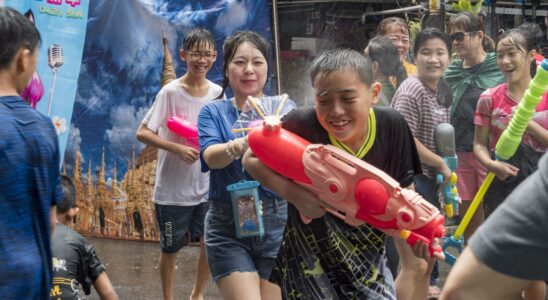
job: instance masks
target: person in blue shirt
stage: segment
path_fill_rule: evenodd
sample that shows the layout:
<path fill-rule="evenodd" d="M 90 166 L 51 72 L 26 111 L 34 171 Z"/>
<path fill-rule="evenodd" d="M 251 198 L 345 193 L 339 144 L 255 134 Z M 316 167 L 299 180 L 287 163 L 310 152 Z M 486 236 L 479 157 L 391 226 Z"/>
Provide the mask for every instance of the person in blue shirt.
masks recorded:
<path fill-rule="evenodd" d="M 19 96 L 29 81 L 36 67 L 38 48 L 41 40 L 39 32 L 29 20 L 14 9 L 0 7 L 0 212 L 1 216 L 0 221 L 0 299 L 48 299 L 52 280 L 52 258 L 50 246 L 50 237 L 55 225 L 56 205 L 60 200 L 62 195 L 60 183 L 60 156 L 57 136 L 52 122 L 48 117 L 36 111 Z"/>
<path fill-rule="evenodd" d="M 206 216 L 205 227 L 205 238 L 206 250 L 211 272 L 218 286 L 223 299 L 271 299 L 280 293 L 279 287 L 268 281 L 280 246 L 287 217 L 287 203 L 275 194 L 261 187 L 258 188 L 258 195 L 262 203 L 264 236 L 256 236 L 239 238 L 235 228 L 233 206 L 227 186 L 246 180 L 254 180 L 242 168 L 241 157 L 247 148 L 247 140 L 243 133 L 232 133 L 231 129 L 238 118 L 248 96 L 261 97 L 268 75 L 268 47 L 266 42 L 254 32 L 245 31 L 235 33 L 224 42 L 223 49 L 224 56 L 223 67 L 223 90 L 218 98 L 222 98 L 229 84 L 235 97 L 210 102 L 203 107 L 199 114 L 198 125 L 202 171 L 210 171 L 210 183 L 209 198 L 212 204 Z"/>

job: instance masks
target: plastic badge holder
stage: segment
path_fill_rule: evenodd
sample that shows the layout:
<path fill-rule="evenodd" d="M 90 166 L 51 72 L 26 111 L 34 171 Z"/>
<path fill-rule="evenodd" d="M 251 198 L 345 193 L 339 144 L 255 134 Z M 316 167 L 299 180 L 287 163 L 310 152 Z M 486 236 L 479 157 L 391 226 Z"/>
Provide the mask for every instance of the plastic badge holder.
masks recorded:
<path fill-rule="evenodd" d="M 227 189 L 230 193 L 234 215 L 236 234 L 238 238 L 258 236 L 262 238 L 264 235 L 264 230 L 262 212 L 258 192 L 259 183 L 256 181 L 244 181 L 227 186 Z"/>

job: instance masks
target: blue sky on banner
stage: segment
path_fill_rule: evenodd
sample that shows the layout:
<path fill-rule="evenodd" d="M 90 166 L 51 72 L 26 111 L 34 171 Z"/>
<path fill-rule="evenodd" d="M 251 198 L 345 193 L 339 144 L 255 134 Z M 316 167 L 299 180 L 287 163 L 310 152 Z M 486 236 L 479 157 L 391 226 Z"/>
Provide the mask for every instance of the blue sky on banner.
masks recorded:
<path fill-rule="evenodd" d="M 112 178 L 112 170 L 116 161 L 118 181 L 127 170 L 127 161 L 131 159 L 133 146 L 137 155 L 145 146 L 134 139 L 136 130 L 153 101 L 160 86 L 161 64 L 163 55 L 162 32 L 168 37 L 170 50 L 175 62 L 177 76 L 182 76 L 186 71 L 177 54 L 185 32 L 191 28 L 198 26 L 208 28 L 215 36 L 219 55 L 207 78 L 220 84 L 221 78 L 222 60 L 221 45 L 227 36 L 238 30 L 255 30 L 272 43 L 270 3 L 266 0 L 177 1 L 153 0 L 126 0 L 122 1 L 102 0 L 95 0 L 90 3 L 88 23 L 82 63 L 65 160 L 70 174 L 73 167 L 77 148 L 80 146 L 83 171 L 87 171 L 88 161 L 91 160 L 93 172 L 97 173 L 101 162 L 102 147 L 105 146 L 106 176 Z"/>

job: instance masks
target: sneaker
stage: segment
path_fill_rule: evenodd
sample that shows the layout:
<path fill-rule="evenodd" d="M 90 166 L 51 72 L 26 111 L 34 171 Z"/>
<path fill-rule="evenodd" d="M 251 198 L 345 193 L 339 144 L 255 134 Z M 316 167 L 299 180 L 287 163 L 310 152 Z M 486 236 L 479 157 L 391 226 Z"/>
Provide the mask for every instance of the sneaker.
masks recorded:
<path fill-rule="evenodd" d="M 434 285 L 430 285 L 428 291 L 427 296 L 427 300 L 437 300 L 441 294 L 441 290 L 438 286 Z"/>

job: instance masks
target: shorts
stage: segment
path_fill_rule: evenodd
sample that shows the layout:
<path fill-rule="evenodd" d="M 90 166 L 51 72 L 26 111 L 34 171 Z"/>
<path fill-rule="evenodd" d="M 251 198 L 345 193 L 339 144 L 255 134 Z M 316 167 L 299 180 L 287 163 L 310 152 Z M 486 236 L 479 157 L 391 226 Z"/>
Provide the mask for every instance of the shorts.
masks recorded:
<path fill-rule="evenodd" d="M 232 206 L 231 202 L 212 201 L 210 209 L 207 214 L 205 224 L 205 238 L 206 252 L 212 275 L 216 281 L 235 272 L 257 272 L 260 278 L 268 280 L 273 269 L 279 248 L 281 244 L 287 219 L 287 203 L 281 199 L 262 199 L 264 233 L 264 237 L 248 237 L 240 239 L 236 237 Z"/>
<path fill-rule="evenodd" d="M 455 172 L 457 176 L 457 188 L 459 196 L 463 201 L 470 201 L 474 198 L 488 171 L 475 157 L 474 152 L 457 152 L 458 166 Z"/>
<path fill-rule="evenodd" d="M 204 230 L 204 220 L 210 205 L 210 202 L 204 202 L 197 205 L 189 206 L 180 206 L 155 204 L 156 216 L 157 222 L 160 232 L 160 245 L 163 253 L 177 253 L 181 248 L 189 243 L 189 237 L 187 233 L 190 232 L 192 237 L 202 237 Z"/>

